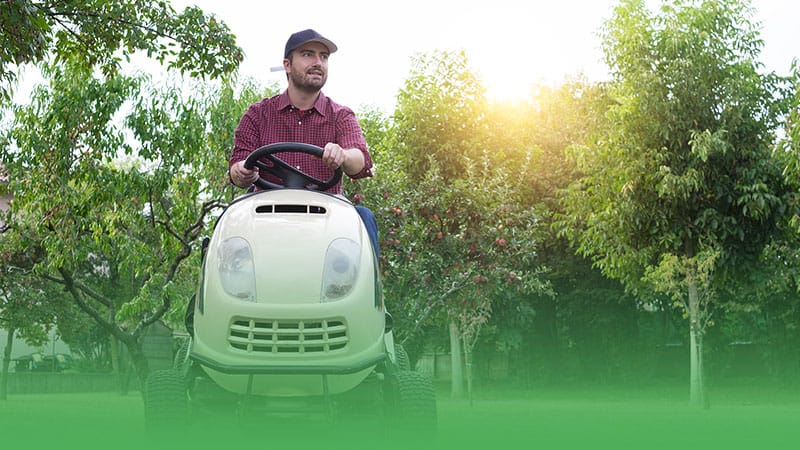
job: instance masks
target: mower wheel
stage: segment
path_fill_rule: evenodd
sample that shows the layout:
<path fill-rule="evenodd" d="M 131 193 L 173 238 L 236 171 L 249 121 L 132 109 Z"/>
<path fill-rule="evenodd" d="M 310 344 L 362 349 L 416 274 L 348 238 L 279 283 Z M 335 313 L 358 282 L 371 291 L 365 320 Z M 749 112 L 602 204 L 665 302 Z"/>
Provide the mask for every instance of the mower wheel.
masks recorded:
<path fill-rule="evenodd" d="M 396 364 L 400 371 L 407 371 L 411 370 L 409 357 L 404 347 L 400 344 L 395 344 L 395 354 Z"/>
<path fill-rule="evenodd" d="M 388 388 L 386 392 L 388 410 L 386 416 L 389 420 L 389 431 L 397 433 L 399 438 L 427 439 L 435 437 L 437 425 L 437 413 L 435 393 L 433 385 L 429 378 L 419 373 L 411 371 L 399 371 L 387 377 Z"/>
<path fill-rule="evenodd" d="M 180 432 L 187 424 L 188 412 L 186 388 L 183 375 L 175 369 L 152 371 L 147 378 L 144 393 L 145 426 L 148 432 Z"/>

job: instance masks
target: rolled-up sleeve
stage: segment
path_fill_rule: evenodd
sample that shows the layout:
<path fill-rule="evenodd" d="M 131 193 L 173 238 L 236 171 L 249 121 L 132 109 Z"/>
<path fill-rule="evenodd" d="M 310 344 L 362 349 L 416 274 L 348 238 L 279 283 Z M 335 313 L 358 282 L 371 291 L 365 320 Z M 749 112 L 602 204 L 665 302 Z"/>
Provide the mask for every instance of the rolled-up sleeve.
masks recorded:
<path fill-rule="evenodd" d="M 353 111 L 348 108 L 343 108 L 337 120 L 337 127 L 338 143 L 342 148 L 349 149 L 356 148 L 360 150 L 364 157 L 364 166 L 361 171 L 353 175 L 348 175 L 353 179 L 357 179 L 371 177 L 373 176 L 373 162 L 364 136 L 361 128 Z"/>
<path fill-rule="evenodd" d="M 251 106 L 248 110 L 242 117 L 235 131 L 234 138 L 234 147 L 229 160 L 229 167 L 238 162 L 246 159 L 252 151 L 261 146 L 261 139 L 260 134 L 256 125 L 254 116 L 257 112 L 255 107 Z"/>

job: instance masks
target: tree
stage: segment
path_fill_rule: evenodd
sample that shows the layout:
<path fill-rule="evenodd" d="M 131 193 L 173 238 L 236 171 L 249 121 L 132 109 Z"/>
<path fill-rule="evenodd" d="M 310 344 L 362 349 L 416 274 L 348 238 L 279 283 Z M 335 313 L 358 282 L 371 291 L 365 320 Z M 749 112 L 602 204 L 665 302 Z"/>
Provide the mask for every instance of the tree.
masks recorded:
<path fill-rule="evenodd" d="M 622 288 L 616 280 L 609 280 L 591 265 L 591 261 L 575 253 L 568 243 L 552 225 L 555 215 L 564 212 L 558 195 L 580 176 L 575 162 L 568 157 L 570 146 L 584 145 L 593 138 L 592 133 L 603 125 L 605 111 L 611 102 L 602 83 L 593 83 L 579 76 L 568 78 L 556 85 L 531 85 L 530 94 L 522 101 L 491 104 L 486 115 L 493 152 L 500 155 L 492 162 L 519 176 L 516 181 L 514 203 L 535 214 L 542 233 L 536 247 L 536 261 L 548 269 L 541 276 L 551 284 L 552 293 L 521 299 L 517 308 L 506 311 L 495 309 L 493 319 L 497 332 L 496 345 L 506 351 L 513 350 L 516 356 L 510 361 L 515 376 L 530 379 L 532 375 L 560 382 L 573 375 L 566 363 L 568 353 L 578 354 L 582 369 L 579 375 L 593 380 L 621 374 L 624 358 L 609 358 L 644 344 L 630 336 L 636 328 L 636 305 L 631 302 L 624 304 Z"/>
<path fill-rule="evenodd" d="M 44 220 L 54 235 L 62 234 L 49 242 L 61 240 L 66 249 L 72 243 L 67 240 L 57 218 L 90 213 L 86 207 L 96 206 L 89 199 L 99 200 L 103 195 L 88 194 L 71 196 L 74 204 L 54 204 L 49 211 L 23 211 L 22 205 L 33 205 L 34 192 L 25 192 L 29 197 L 23 197 L 20 182 L 30 179 L 29 170 L 39 164 L 63 164 L 51 167 L 49 182 L 64 195 L 114 180 L 115 174 L 107 168 L 114 152 L 123 151 L 123 135 L 103 128 L 138 83 L 118 77 L 120 63 L 139 51 L 169 67 L 194 76 L 215 78 L 234 71 L 244 56 L 226 25 L 193 6 L 178 14 L 167 1 L 148 0 L 55 2 L 49 1 L 11 0 L 0 2 L 0 23 L 4 43 L 0 55 L 0 100 L 9 100 L 19 70 L 26 64 L 42 65 L 48 75 L 63 83 L 58 87 L 67 93 L 49 104 L 40 98 L 40 105 L 17 109 L 13 123 L 17 128 L 3 137 L 3 161 L 11 166 L 12 185 L 11 193 L 16 195 L 14 217 L 16 236 L 27 238 L 27 220 Z M 102 292 L 94 291 L 85 284 L 74 285 L 74 271 L 113 278 L 120 274 L 107 272 L 119 268 L 102 259 L 81 261 L 80 267 L 63 267 L 64 261 L 75 262 L 77 251 L 53 261 L 46 256 L 35 265 L 43 276 L 64 284 L 77 300 L 81 291 L 104 304 L 102 313 L 82 300 L 77 303 L 102 324 L 115 323 L 116 306 Z M 105 167 L 104 177 L 98 180 L 91 178 L 98 173 L 86 170 L 77 185 L 71 183 L 70 170 L 80 173 L 87 168 Z M 19 162 L 20 142 L 25 150 L 42 157 L 28 166 Z M 32 249 L 37 252 L 48 250 L 41 234 L 34 233 Z M 105 232 L 121 236 L 126 233 L 112 229 L 120 223 L 120 219 L 111 219 Z M 101 83 L 90 75 L 98 67 L 108 83 Z M 19 249 L 22 238 L 3 243 L 14 254 L 14 241 Z M 133 207 L 150 208 L 146 200 L 136 198 Z M 87 79 L 91 81 L 82 91 L 69 83 L 79 84 Z M 54 107 L 45 119 L 35 118 L 50 106 Z M 69 95 L 95 97 L 83 103 Z M 117 199 L 112 188 L 102 201 Z M 73 118 L 69 117 L 73 100 L 78 110 Z M 42 267 L 67 271 L 58 276 Z M 67 209 L 72 205 L 85 208 L 76 212 Z M 90 232 L 102 235 L 99 224 Z M 141 282 L 140 274 L 126 275 Z M 58 126 L 59 136 L 48 135 Z M 28 125 L 32 134 L 19 131 Z M 80 231 L 89 225 L 85 218 Z M 83 254 L 98 259 L 97 253 Z M 88 108 L 79 113 L 81 104 Z M 108 93 L 109 99 L 99 98 Z"/>
<path fill-rule="evenodd" d="M 757 60 L 762 44 L 752 18 L 752 9 L 747 1 L 729 0 L 713 2 L 678 1 L 662 7 L 660 15 L 651 15 L 641 0 L 623 0 L 603 30 L 604 53 L 613 75 L 609 93 L 616 103 L 608 111 L 609 125 L 598 133 L 597 144 L 577 148 L 574 156 L 584 176 L 572 186 L 564 199 L 565 213 L 561 223 L 579 252 L 591 258 L 605 275 L 621 280 L 630 290 L 644 296 L 653 291 L 669 294 L 688 317 L 690 345 L 690 404 L 705 404 L 703 372 L 703 335 L 712 320 L 716 294 L 724 283 L 737 281 L 779 231 L 780 218 L 789 211 L 792 196 L 770 151 L 782 108 L 782 80 L 773 74 L 762 74 Z"/>
<path fill-rule="evenodd" d="M 48 338 L 47 332 L 53 324 L 55 317 L 54 311 L 49 307 L 48 302 L 52 295 L 42 283 L 21 267 L 9 265 L 0 272 L 0 328 L 6 329 L 8 333 L 6 342 L 1 343 L 4 347 L 2 355 L 2 368 L 0 368 L 0 400 L 7 400 L 9 366 L 15 338 L 20 337 L 28 343 L 34 345 L 41 345 L 47 342 Z M 5 261 L 21 262 L 22 254 Z"/>
<path fill-rule="evenodd" d="M 765 253 L 764 276 L 759 280 L 770 288 L 769 295 L 758 305 L 763 305 L 770 327 L 767 331 L 776 338 L 770 340 L 776 348 L 770 356 L 773 361 L 774 372 L 781 371 L 791 378 L 796 376 L 794 362 L 797 358 L 797 351 L 800 338 L 797 328 L 797 324 L 800 317 L 800 261 L 797 250 L 800 245 L 800 216 L 795 202 L 794 214 L 786 214 L 784 224 L 788 237 L 783 241 L 776 241 Z M 795 192 L 800 192 L 800 60 L 794 60 L 792 64 L 789 111 L 786 117 L 782 137 L 775 149 L 774 155 L 780 162 L 788 181 Z M 776 361 L 775 353 L 785 357 L 783 361 Z"/>
<path fill-rule="evenodd" d="M 775 156 L 781 161 L 788 180 L 796 186 L 800 185 L 800 60 L 794 60 L 792 66 L 792 73 L 791 78 L 792 88 L 792 92 L 789 98 L 789 109 L 784 126 L 784 135 L 776 147 L 775 152 Z M 788 224 L 794 229 L 800 231 L 800 217 L 796 216 L 789 216 L 789 220 Z"/>
<path fill-rule="evenodd" d="M 126 346 L 141 381 L 149 370 L 141 345 L 145 329 L 156 321 L 181 316 L 192 290 L 198 266 L 184 263 L 199 245 L 198 238 L 205 232 L 213 215 L 233 194 L 225 176 L 231 136 L 242 110 L 262 93 L 254 91 L 252 84 L 242 83 L 242 91 L 236 94 L 228 84 L 215 88 L 194 85 L 189 96 L 177 86 L 166 86 L 160 90 L 148 85 L 144 79 L 116 75 L 101 80 L 79 65 L 48 67 L 49 86 L 36 88 L 30 105 L 16 107 L 10 140 L 14 145 L 2 151 L 2 162 L 9 171 L 9 189 L 14 196 L 9 234 L 25 238 L 29 248 L 41 255 L 33 269 L 42 278 L 63 287 L 76 306 Z M 128 103 L 132 108 L 122 123 L 115 119 Z"/>
<path fill-rule="evenodd" d="M 243 59 L 243 54 L 227 26 L 212 15 L 207 17 L 198 7 L 189 7 L 178 14 L 168 1 L 158 0 L 41 1 L 27 0 L 5 0 L 0 3 L 0 28 L 3 38 L 0 48 L 0 99 L 9 98 L 19 68 L 26 64 L 37 64 L 51 60 L 58 62 L 68 60 L 86 67 L 100 67 L 105 74 L 116 73 L 121 60 L 129 58 L 135 51 L 141 51 L 172 68 L 198 76 L 216 77 L 233 71 Z"/>
<path fill-rule="evenodd" d="M 464 53 L 437 53 L 419 57 L 398 98 L 398 106 L 392 125 L 394 133 L 380 133 L 380 129 L 370 128 L 369 136 L 389 136 L 390 144 L 373 146 L 380 175 L 380 182 L 365 188 L 366 197 L 379 205 L 375 209 L 382 227 L 382 263 L 387 301 L 396 313 L 400 341 L 415 339 L 427 324 L 448 325 L 450 331 L 451 355 L 455 358 L 464 353 L 467 369 L 471 364 L 471 351 L 493 311 L 500 305 L 518 299 L 519 293 L 548 290 L 539 276 L 535 260 L 539 231 L 534 214 L 515 201 L 519 196 L 514 190 L 525 174 L 509 172 L 499 163 L 501 149 L 493 148 L 487 137 L 485 120 L 486 100 L 480 82 L 470 70 Z M 460 395 L 461 363 L 453 361 L 453 395 Z M 467 386 L 471 388 L 471 370 L 466 370 Z"/>

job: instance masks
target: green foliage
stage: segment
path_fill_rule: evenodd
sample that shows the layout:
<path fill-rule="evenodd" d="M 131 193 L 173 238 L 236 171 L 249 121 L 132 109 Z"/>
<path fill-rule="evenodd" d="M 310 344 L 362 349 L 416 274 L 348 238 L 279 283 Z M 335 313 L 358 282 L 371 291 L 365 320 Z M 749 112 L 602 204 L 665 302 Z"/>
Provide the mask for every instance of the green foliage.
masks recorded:
<path fill-rule="evenodd" d="M 134 52 L 141 51 L 172 68 L 197 76 L 214 78 L 234 71 L 244 56 L 227 26 L 212 15 L 206 16 L 198 7 L 189 7 L 178 14 L 167 0 L 90 0 L 63 2 L 54 1 L 10 0 L 0 2 L 0 27 L 3 36 L 0 48 L 0 98 L 8 98 L 18 67 L 28 63 L 37 64 L 48 61 L 76 61 L 85 68 L 98 67 L 107 75 L 117 72 L 120 60 L 129 58 Z"/>
<path fill-rule="evenodd" d="M 532 312 L 523 306 L 525 295 L 546 295 L 550 292 L 536 257 L 542 229 L 524 191 L 529 185 L 530 153 L 522 143 L 511 145 L 492 142 L 486 117 L 486 103 L 479 80 L 469 70 L 464 53 L 436 53 L 419 57 L 398 99 L 398 108 L 391 121 L 374 112 L 367 112 L 360 118 L 378 170 L 376 179 L 358 185 L 357 198 L 375 211 L 381 228 L 381 264 L 386 298 L 398 324 L 398 335 L 414 352 L 423 336 L 433 325 L 445 330 L 443 323 L 454 321 L 471 345 L 485 326 L 491 328 L 491 317 L 499 312 L 505 317 L 514 316 L 504 311 Z M 506 160 L 503 155 L 513 155 L 514 160 Z"/>
<path fill-rule="evenodd" d="M 738 1 L 683 3 L 663 7 L 661 15 L 650 17 L 642 1 L 622 1 L 603 33 L 605 50 L 614 75 L 611 93 L 618 103 L 609 109 L 609 122 L 596 145 L 579 148 L 575 157 L 584 176 L 565 196 L 567 232 L 582 254 L 589 256 L 608 275 L 623 280 L 629 287 L 636 288 L 646 268 L 658 265 L 662 254 L 678 254 L 693 258 L 698 251 L 719 252 L 720 275 L 754 259 L 777 230 L 778 221 L 785 214 L 794 196 L 781 177 L 780 166 L 769 156 L 782 102 L 775 102 L 775 95 L 781 95 L 781 80 L 773 74 L 761 75 L 757 58 L 762 43 L 752 22 L 749 4 Z"/>
<path fill-rule="evenodd" d="M 79 363 L 82 370 L 95 371 L 106 371 L 111 368 L 110 333 L 92 318 L 85 313 L 62 293 L 59 300 L 60 308 L 55 318 L 59 339 L 66 344 Z"/>
<path fill-rule="evenodd" d="M 55 320 L 55 312 L 50 303 L 53 292 L 48 290 L 46 286 L 22 268 L 14 266 L 6 266 L 0 274 L 0 327 L 13 333 L 31 345 L 39 346 L 48 341 L 47 333 Z"/>
<path fill-rule="evenodd" d="M 9 172 L 9 189 L 14 197 L 8 243 L 10 254 L 24 248 L 36 250 L 32 268 L 41 278 L 64 286 L 77 307 L 128 347 L 141 377 L 147 371 L 140 347 L 144 329 L 157 320 L 177 321 L 194 287 L 198 266 L 183 263 L 199 245 L 199 236 L 209 232 L 210 219 L 232 194 L 225 175 L 231 137 L 242 111 L 263 93 L 247 82 L 236 93 L 229 83 L 192 86 L 191 94 L 175 86 L 152 87 L 147 79 L 116 76 L 99 79 L 77 64 L 48 67 L 49 86 L 36 88 L 30 105 L 16 107 L 9 140 L 13 145 L 3 150 L 1 161 Z"/>
<path fill-rule="evenodd" d="M 699 406 L 703 401 L 703 336 L 719 301 L 719 291 L 744 279 L 767 245 L 782 238 L 783 217 L 795 208 L 797 195 L 782 175 L 780 162 L 771 156 L 775 131 L 785 107 L 785 80 L 773 74 L 763 74 L 757 57 L 763 44 L 752 18 L 752 9 L 746 0 L 704 1 L 680 1 L 664 5 L 658 15 L 651 15 L 642 0 L 622 0 L 603 31 L 603 46 L 613 77 L 608 93 L 615 99 L 595 142 L 575 148 L 575 159 L 583 176 L 571 185 L 563 200 L 565 208 L 559 224 L 580 254 L 590 258 L 605 275 L 619 280 L 632 292 L 642 297 L 654 291 L 670 295 L 688 319 L 690 342 L 690 401 Z"/>
<path fill-rule="evenodd" d="M 446 180 L 460 175 L 467 166 L 464 158 L 481 159 L 486 148 L 482 139 L 485 134 L 483 127 L 486 107 L 485 90 L 476 76 L 470 69 L 466 54 L 462 52 L 435 52 L 429 55 L 419 55 L 412 63 L 412 69 L 397 97 L 397 109 L 395 114 L 398 136 L 399 152 L 403 155 L 405 172 L 413 180 L 421 179 L 428 170 L 438 170 L 430 165 L 432 158 L 439 162 L 439 169 Z"/>
<path fill-rule="evenodd" d="M 784 168 L 784 173 L 789 181 L 797 189 L 800 185 L 800 63 L 796 59 L 792 65 L 792 73 L 791 80 L 793 88 L 793 94 L 790 98 L 790 104 L 784 127 L 785 134 L 776 147 L 774 155 L 781 161 Z M 800 230 L 800 221 L 796 215 L 790 217 L 789 224 L 794 230 Z"/>

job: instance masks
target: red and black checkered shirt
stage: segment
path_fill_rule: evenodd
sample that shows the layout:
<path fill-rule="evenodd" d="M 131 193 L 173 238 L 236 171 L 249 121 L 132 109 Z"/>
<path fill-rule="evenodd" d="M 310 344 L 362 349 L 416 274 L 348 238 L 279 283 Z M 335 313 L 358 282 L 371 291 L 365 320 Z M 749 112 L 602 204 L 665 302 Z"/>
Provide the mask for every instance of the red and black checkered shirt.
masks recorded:
<path fill-rule="evenodd" d="M 365 165 L 362 171 L 349 177 L 356 179 L 372 176 L 373 164 L 362 132 L 354 113 L 351 109 L 336 103 L 321 93 L 312 109 L 302 111 L 292 106 L 287 91 L 283 93 L 251 105 L 241 119 L 235 133 L 234 146 L 229 165 L 245 159 L 252 151 L 265 145 L 282 142 L 293 142 L 309 144 L 324 148 L 327 143 L 335 143 L 346 149 L 357 148 L 363 152 Z M 334 172 L 319 159 L 303 153 L 285 153 L 278 156 L 291 165 L 318 179 L 327 180 Z M 269 182 L 278 183 L 279 179 L 262 171 L 261 176 Z M 333 193 L 341 193 L 341 182 L 327 191 Z"/>

